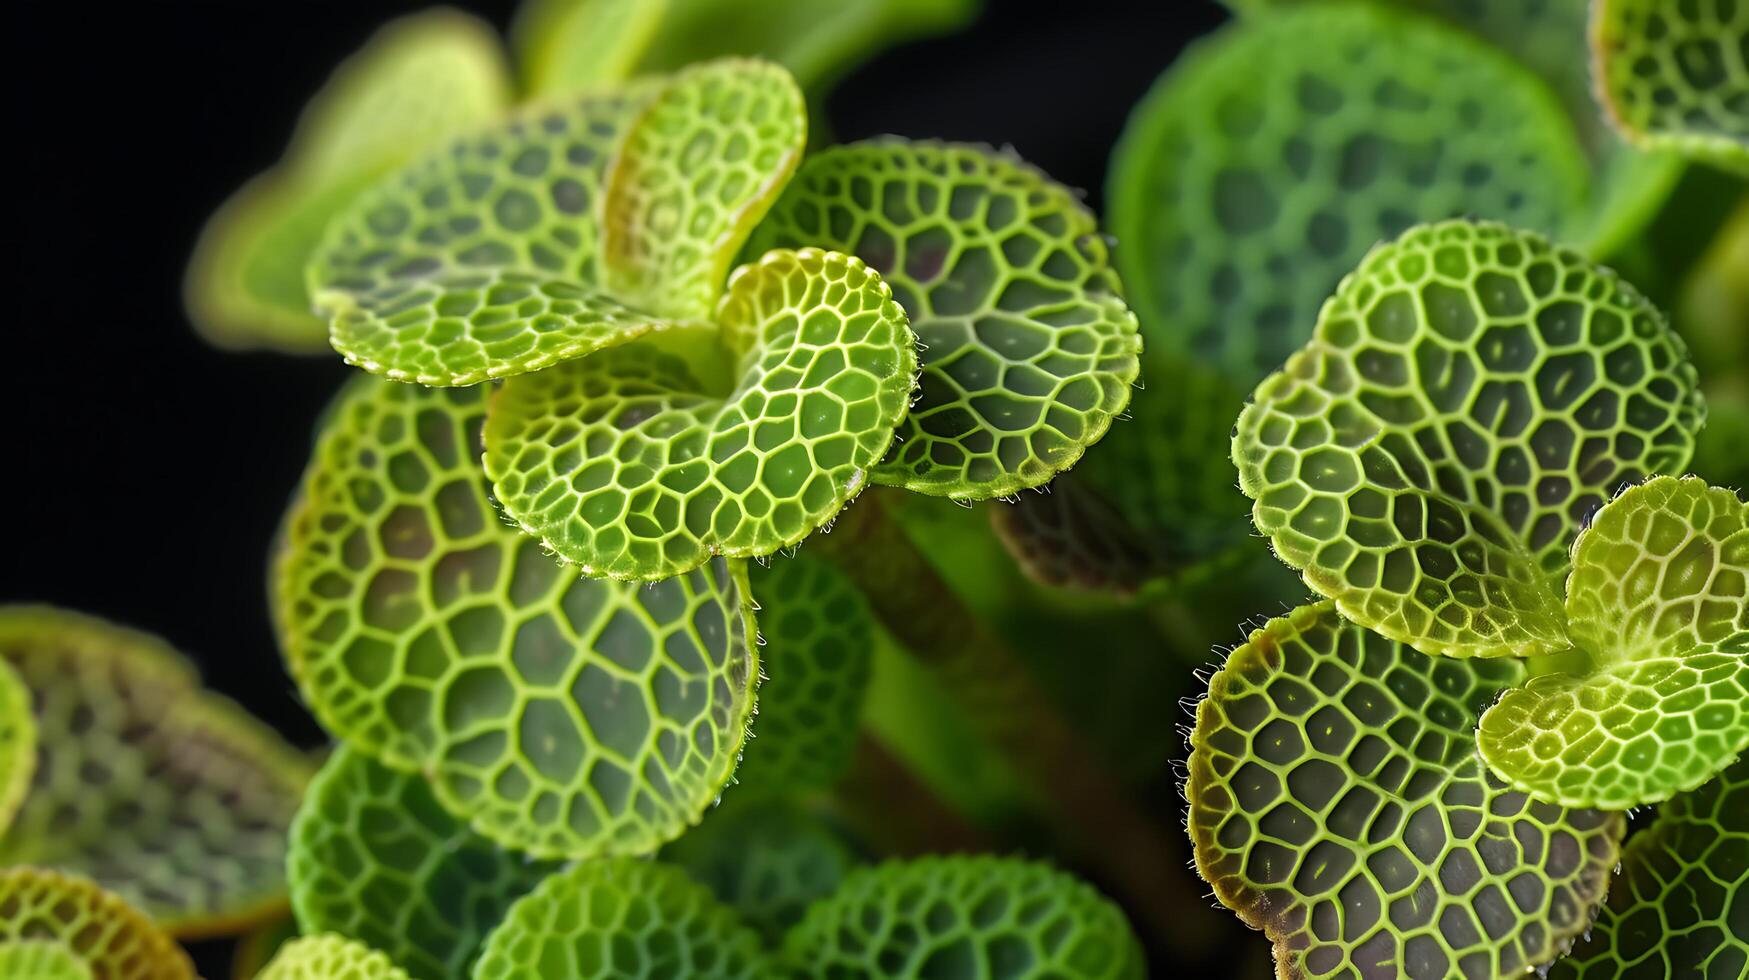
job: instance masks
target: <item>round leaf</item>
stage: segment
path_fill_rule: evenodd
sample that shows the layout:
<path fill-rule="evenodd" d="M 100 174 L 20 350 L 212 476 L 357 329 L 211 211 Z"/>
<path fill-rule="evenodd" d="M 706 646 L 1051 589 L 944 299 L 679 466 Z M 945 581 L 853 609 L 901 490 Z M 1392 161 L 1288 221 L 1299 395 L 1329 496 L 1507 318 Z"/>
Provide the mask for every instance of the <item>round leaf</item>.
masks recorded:
<path fill-rule="evenodd" d="M 1586 928 L 1592 906 L 1603 897 L 1624 827 L 1621 815 L 1538 802 L 1494 779 L 1478 756 L 1472 731 L 1483 706 L 1525 673 L 1516 661 L 1435 659 L 1343 620 L 1329 601 L 1272 620 L 1229 656 L 1197 710 L 1186 793 L 1197 868 L 1224 904 L 1272 939 L 1283 975 L 1507 976 L 1546 962 Z"/>
<path fill-rule="evenodd" d="M 1136 109 L 1114 154 L 1108 189 L 1110 229 L 1118 238 L 1117 265 L 1153 350 L 1201 359 L 1248 383 L 1277 366 L 1307 338 L 1320 303 L 1372 245 L 1421 221 L 1476 214 L 1547 232 L 1564 232 L 1582 220 L 1588 168 L 1570 122 L 1543 82 L 1490 46 L 1421 16 L 1367 3 L 1311 3 L 1224 30 L 1187 53 Z"/>
<path fill-rule="evenodd" d="M 0 840 L 0 864 L 33 864 L 87 876 L 140 909 L 173 935 L 193 937 L 234 932 L 283 910 L 285 835 L 309 775 L 310 764 L 271 730 L 227 699 L 202 689 L 193 666 L 159 639 L 77 614 L 47 607 L 0 607 L 0 657 L 29 690 L 38 737 L 36 774 L 13 824 Z"/>
<path fill-rule="evenodd" d="M 582 862 L 552 877 L 513 906 L 509 915 L 491 935 L 473 975 L 474 980 L 513 980 L 550 973 L 586 980 L 653 980 L 670 977 L 708 977 L 730 980 L 764 978 L 772 975 L 757 934 L 676 866 L 628 859 Z"/>
<path fill-rule="evenodd" d="M 721 561 L 645 587 L 581 578 L 503 521 L 477 463 L 486 391 L 482 388 L 431 389 L 360 377 L 330 411 L 299 497 L 288 516 L 274 582 L 283 649 L 307 701 L 328 729 L 393 768 L 428 773 L 439 801 L 480 833 L 509 847 L 547 858 L 647 852 L 694 823 L 727 782 L 740 751 L 758 677 L 744 568 Z"/>
<path fill-rule="evenodd" d="M 892 453 L 874 473 L 875 481 L 937 495 L 985 500 L 1043 484 L 1081 458 L 1129 401 L 1141 344 L 1135 317 L 1122 302 L 1094 216 L 1073 193 L 1007 152 L 963 144 L 909 141 L 889 137 L 826 150 L 809 158 L 751 241 L 750 249 L 814 246 L 855 254 L 880 273 L 907 314 L 922 346 L 919 400 L 902 425 Z"/>
<path fill-rule="evenodd" d="M 51 943 L 69 952 L 87 971 L 73 975 L 101 980 L 195 980 L 195 971 L 186 954 L 145 915 L 120 898 L 86 879 L 39 868 L 11 867 L 0 869 L 0 951 L 23 944 Z M 66 957 L 20 950 L 4 956 L 39 955 L 43 961 L 64 965 Z"/>
<path fill-rule="evenodd" d="M 607 174 L 603 216 L 603 261 L 611 293 L 630 304 L 666 317 L 695 318 L 706 316 L 715 305 L 731 263 L 750 231 L 771 205 L 799 163 L 807 139 L 807 116 L 800 91 L 786 70 L 766 62 L 726 58 L 689 68 L 674 76 L 630 127 Z"/>
<path fill-rule="evenodd" d="M 327 934 L 294 939 L 284 944 L 256 980 L 409 980 L 409 975 L 397 967 L 386 955 L 361 944 L 337 935 Z"/>
<path fill-rule="evenodd" d="M 441 8 L 399 19 L 384 27 L 338 68 L 309 104 L 280 164 L 239 189 L 206 224 L 188 268 L 184 291 L 190 316 L 210 342 L 230 348 L 272 347 L 299 353 L 328 349 L 325 319 L 313 314 L 303 273 L 329 221 L 376 180 L 448 136 L 497 115 L 510 103 L 507 71 L 494 33 L 479 20 Z"/>
<path fill-rule="evenodd" d="M 766 556 L 793 545 L 832 519 L 866 484 L 868 471 L 886 451 L 907 406 L 916 370 L 914 339 L 886 284 L 854 257 L 807 249 L 775 252 L 737 271 L 715 314 L 736 380 L 725 398 L 707 394 L 676 357 L 640 344 L 506 382 L 492 401 L 485 433 L 485 464 L 498 500 L 523 529 L 587 573 L 622 579 L 656 579 L 697 568 L 713 555 Z"/>
<path fill-rule="evenodd" d="M 1147 974 L 1140 945 L 1121 911 L 1089 885 L 1046 865 L 1016 859 L 981 856 L 951 856 L 893 862 L 851 873 L 835 893 L 815 903 L 784 939 L 783 953 L 798 977 L 874 976 L 912 978 L 964 976 L 1006 980 L 1043 976 L 1075 977 L 1084 980 L 1139 980 Z"/>
<path fill-rule="evenodd" d="M 0 942 L 0 975 L 13 980 L 93 980 L 94 975 L 91 967 L 78 957 L 69 946 L 53 940 L 29 939 L 17 941 Z"/>
<path fill-rule="evenodd" d="M 1657 0 L 1594 0 L 1592 29 L 1593 67 L 1597 92 L 1607 114 L 1629 140 L 1646 147 L 1668 146 L 1749 175 L 1749 21 L 1749 7 L 1732 0 L 1697 0 L 1680 4 Z"/>
<path fill-rule="evenodd" d="M 650 95 L 646 86 L 589 95 L 529 108 L 488 132 L 468 136 L 408 167 L 359 197 L 332 224 L 309 269 L 315 305 L 330 319 L 332 345 L 352 364 L 396 380 L 432 385 L 464 385 L 534 370 L 626 341 L 667 325 L 663 320 L 627 308 L 604 294 L 599 282 L 597 217 L 605 170 L 626 128 Z"/>
<path fill-rule="evenodd" d="M 512 902 L 558 868 L 554 863 L 531 861 L 475 833 L 438 803 L 423 775 L 391 770 L 353 748 L 338 748 L 312 783 L 291 831 L 287 876 L 299 924 L 306 933 L 333 933 L 352 938 L 384 952 L 416 980 L 465 979 L 485 936 L 505 914 Z"/>
<path fill-rule="evenodd" d="M 1661 477 L 1627 490 L 1602 508 L 1576 541 L 1566 603 L 1570 632 L 1576 646 L 1590 656 L 1589 672 L 1545 674 L 1508 693 L 1483 716 L 1478 734 L 1481 753 L 1498 776 L 1534 796 L 1568 805 L 1623 809 L 1658 802 L 1707 782 L 1749 746 L 1749 507 L 1728 490 L 1709 488 L 1702 479 Z"/>
<path fill-rule="evenodd" d="M 1569 549 L 1581 523 L 1621 485 L 1684 466 L 1705 413 L 1685 348 L 1650 302 L 1609 271 L 1538 236 L 1494 224 L 1457 221 L 1420 227 L 1371 253 L 1323 308 L 1313 340 L 1259 387 L 1237 423 L 1232 452 L 1258 528 L 1315 591 L 1335 599 L 1344 616 L 1426 653 L 1456 656 L 1521 656 L 1565 651 L 1570 645 L 1558 589 L 1569 567 Z"/>

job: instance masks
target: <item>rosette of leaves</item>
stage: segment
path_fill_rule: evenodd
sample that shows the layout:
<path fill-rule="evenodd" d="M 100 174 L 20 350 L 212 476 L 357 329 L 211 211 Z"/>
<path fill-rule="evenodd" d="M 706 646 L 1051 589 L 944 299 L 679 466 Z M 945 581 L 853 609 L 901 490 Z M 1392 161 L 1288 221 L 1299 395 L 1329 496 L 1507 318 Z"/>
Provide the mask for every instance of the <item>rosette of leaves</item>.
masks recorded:
<path fill-rule="evenodd" d="M 144 913 L 85 878 L 33 867 L 0 868 L 0 966 L 5 976 L 38 980 L 195 980 L 195 971 L 185 952 Z"/>
<path fill-rule="evenodd" d="M 1611 121 L 1629 141 L 1646 148 L 1669 148 L 1749 176 L 1749 9 L 1733 0 L 1692 0 L 1680 4 L 1653 0 L 1593 0 L 1591 30 L 1592 64 L 1598 98 Z"/>
<path fill-rule="evenodd" d="M 70 612 L 45 607 L 0 607 L 0 675 L 14 683 L 3 724 L 8 732 L 35 730 L 31 756 L 11 764 L 10 775 L 28 780 L 11 824 L 0 837 L 0 864 L 49 867 L 90 878 L 180 937 L 230 933 L 275 915 L 285 907 L 285 835 L 310 772 L 310 764 L 278 736 L 229 700 L 202 688 L 193 665 L 157 638 Z M 3 746 L 14 750 L 24 743 L 12 734 Z"/>
<path fill-rule="evenodd" d="M 1046 865 L 1017 859 L 980 856 L 953 856 L 889 862 L 850 874 L 834 893 L 814 903 L 782 942 L 786 966 L 800 977 L 880 976 L 897 980 L 946 976 L 999 980 L 1069 976 L 1091 980 L 1137 980 L 1147 974 L 1143 951 L 1120 910 L 1086 883 Z"/>
<path fill-rule="evenodd" d="M 1433 656 L 1535 657 L 1533 675 L 1501 698 L 1480 722 L 1480 750 L 1497 776 L 1543 800 L 1616 809 L 1656 802 L 1704 783 L 1749 746 L 1749 536 L 1743 502 L 1696 479 L 1655 478 L 1603 504 L 1624 485 L 1683 468 L 1704 416 L 1693 367 L 1660 313 L 1630 286 L 1578 255 L 1504 226 L 1457 222 L 1421 227 L 1373 253 L 1326 304 L 1312 342 L 1262 385 L 1236 425 L 1233 454 L 1258 527 L 1282 559 L 1353 622 Z"/>

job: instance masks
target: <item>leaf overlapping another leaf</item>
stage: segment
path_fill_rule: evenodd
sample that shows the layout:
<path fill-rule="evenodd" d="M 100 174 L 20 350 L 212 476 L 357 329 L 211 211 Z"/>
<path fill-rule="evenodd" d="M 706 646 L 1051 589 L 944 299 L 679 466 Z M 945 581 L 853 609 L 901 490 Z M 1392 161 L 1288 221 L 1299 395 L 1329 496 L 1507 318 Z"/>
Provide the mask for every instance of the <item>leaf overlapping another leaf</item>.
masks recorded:
<path fill-rule="evenodd" d="M 384 954 L 355 941 L 333 934 L 320 934 L 294 939 L 283 945 L 259 976 L 257 980 L 409 980 L 408 974 L 399 968 Z"/>
<path fill-rule="evenodd" d="M 1595 0 L 1592 9 L 1593 74 L 1599 99 L 1614 124 L 1631 142 L 1648 147 L 1669 147 L 1749 175 L 1749 8 L 1734 0 L 1688 0 L 1682 4 L 1654 0 Z"/>
<path fill-rule="evenodd" d="M 85 971 L 72 976 L 97 980 L 194 980 L 196 974 L 187 955 L 142 912 L 85 878 L 33 867 L 0 868 L 0 957 L 28 957 L 65 975 L 67 956 L 44 952 L 35 945 L 46 942 L 69 954 Z"/>

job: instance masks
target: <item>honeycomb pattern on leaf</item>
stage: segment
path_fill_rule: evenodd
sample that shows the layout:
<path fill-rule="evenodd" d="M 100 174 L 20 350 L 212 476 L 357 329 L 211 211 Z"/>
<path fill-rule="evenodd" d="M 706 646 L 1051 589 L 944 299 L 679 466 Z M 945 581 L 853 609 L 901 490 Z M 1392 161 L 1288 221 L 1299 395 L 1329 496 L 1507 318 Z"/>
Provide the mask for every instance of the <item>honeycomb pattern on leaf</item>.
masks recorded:
<path fill-rule="evenodd" d="M 93 970 L 68 946 L 56 940 L 35 939 L 29 940 L 0 942 L 0 975 L 13 980 L 93 980 Z"/>
<path fill-rule="evenodd" d="M 1315 591 L 1336 599 L 1345 616 L 1424 652 L 1456 656 L 1521 656 L 1565 651 L 1569 644 L 1559 593 L 1577 528 L 1619 487 L 1652 474 L 1678 471 L 1688 460 L 1705 413 L 1685 347 L 1651 303 L 1609 271 L 1538 236 L 1490 223 L 1457 221 L 1419 227 L 1372 252 L 1323 307 L 1313 339 L 1258 388 L 1234 429 L 1233 457 L 1257 527 Z"/>
<path fill-rule="evenodd" d="M 1660 980 L 1677 977 L 1729 980 L 1749 975 L 1749 926 L 1744 917 L 1749 897 L 1749 761 L 1740 761 L 1701 787 L 1660 806 L 1654 823 L 1631 838 L 1623 850 L 1621 879 L 1612 884 L 1608 898 L 1588 936 L 1549 972 L 1553 980 Z"/>
<path fill-rule="evenodd" d="M 666 317 L 703 318 L 714 308 L 732 261 L 755 224 L 765 214 L 799 163 L 807 140 L 807 113 L 799 88 L 784 68 L 754 60 L 724 59 L 681 70 L 631 126 L 608 171 L 602 216 L 603 262 L 611 293 L 632 304 Z"/>
<path fill-rule="evenodd" d="M 508 380 L 492 400 L 485 435 L 485 465 L 502 506 L 529 533 L 589 574 L 622 579 L 656 579 L 694 569 L 714 555 L 766 556 L 793 545 L 832 519 L 867 483 L 868 470 L 884 455 L 906 410 L 916 371 L 915 342 L 903 313 L 880 278 L 855 257 L 812 249 L 774 251 L 736 271 L 715 315 L 733 372 L 733 390 L 721 397 L 705 393 L 677 357 L 640 345 L 618 348 L 555 369 Z"/>
<path fill-rule="evenodd" d="M 283 909 L 285 836 L 311 770 L 307 760 L 230 700 L 203 689 L 192 666 L 160 639 L 51 607 L 0 606 L 0 658 L 28 688 L 38 737 L 36 771 L 13 824 L 0 839 L 0 864 L 32 864 L 86 876 L 146 913 L 175 936 L 199 936 L 234 931 Z"/>
<path fill-rule="evenodd" d="M 809 904 L 833 892 L 859 860 L 838 830 L 790 796 L 746 796 L 735 790 L 699 826 L 662 850 L 661 860 L 678 865 L 773 942 L 799 921 Z"/>
<path fill-rule="evenodd" d="M 432 385 L 466 385 L 541 368 L 620 343 L 665 325 L 663 321 L 615 302 L 600 287 L 598 219 L 606 169 L 627 127 L 651 95 L 649 85 L 530 106 L 493 129 L 458 139 L 362 193 L 330 226 L 308 272 L 315 305 L 330 320 L 332 345 L 351 363 L 396 380 Z"/>
<path fill-rule="evenodd" d="M 676 865 L 620 858 L 580 863 L 552 877 L 515 904 L 506 920 L 492 933 L 473 975 L 474 980 L 517 980 L 534 975 L 596 980 L 651 980 L 674 977 L 708 977 L 717 980 L 755 980 L 773 975 L 757 934 Z"/>
<path fill-rule="evenodd" d="M 877 482 L 937 495 L 983 500 L 1041 485 L 1079 460 L 1129 402 L 1141 344 L 1135 317 L 1124 304 L 1094 216 L 1074 194 L 1009 153 L 979 146 L 888 137 L 825 150 L 809 157 L 750 243 L 749 252 L 775 247 L 817 246 L 856 254 L 881 274 L 906 312 L 922 346 L 920 393 L 889 456 L 872 475 Z"/>
<path fill-rule="evenodd" d="M 1588 168 L 1571 123 L 1545 85 L 1503 53 L 1425 17 L 1372 4 L 1310 4 L 1230 27 L 1186 54 L 1136 109 L 1115 152 L 1107 189 L 1110 229 L 1118 237 L 1117 266 L 1152 349 L 1197 358 L 1248 382 L 1275 368 L 1306 340 L 1320 303 L 1372 245 L 1421 221 L 1475 214 L 1546 232 L 1565 233 L 1584 218 Z"/>
<path fill-rule="evenodd" d="M 353 940 L 334 934 L 319 934 L 291 940 L 282 947 L 256 980 L 410 980 L 409 974 L 398 967 L 385 954 Z"/>
<path fill-rule="evenodd" d="M 6 659 L 0 658 L 0 838 L 4 837 L 28 790 L 36 769 L 37 733 L 29 690 Z"/>
<path fill-rule="evenodd" d="M 906 980 L 949 976 L 969 980 L 1025 980 L 1072 976 L 1084 980 L 1139 980 L 1147 974 L 1142 950 L 1122 912 L 1090 886 L 1045 864 L 987 856 L 949 856 L 890 862 L 851 873 L 835 893 L 814 903 L 783 941 L 783 956 L 799 978 L 879 977 Z"/>
<path fill-rule="evenodd" d="M 344 63 L 311 100 L 280 163 L 235 192 L 205 225 L 187 271 L 184 292 L 190 317 L 209 342 L 232 348 L 267 347 L 301 353 L 329 350 L 327 323 L 312 312 L 304 274 L 328 223 L 374 181 L 449 136 L 498 115 L 511 101 L 508 74 L 496 37 L 487 25 L 451 10 L 432 10 L 390 22 Z"/>
<path fill-rule="evenodd" d="M 1508 693 L 1482 717 L 1477 737 L 1483 757 L 1499 777 L 1539 798 L 1569 805 L 1624 809 L 1660 801 L 1705 783 L 1749 747 L 1749 507 L 1728 490 L 1710 488 L 1700 478 L 1659 477 L 1627 490 L 1602 508 L 1576 541 L 1565 607 L 1574 644 L 1589 656 L 1589 672 L 1545 674 Z"/>
<path fill-rule="evenodd" d="M 544 858 L 646 852 L 693 824 L 727 781 L 740 751 L 757 679 L 750 601 L 741 564 L 718 560 L 687 574 L 645 586 L 586 579 L 559 563 L 501 518 L 478 463 L 485 388 L 426 388 L 361 377 L 347 388 L 327 417 L 299 499 L 290 511 L 274 576 L 283 649 L 302 691 L 324 726 L 391 767 L 427 773 L 442 805 L 497 842 Z"/>
<path fill-rule="evenodd" d="M 749 569 L 763 639 L 762 668 L 765 674 L 750 739 L 736 774 L 737 792 L 793 794 L 829 789 L 850 766 L 861 725 L 863 703 L 869 682 L 875 626 L 872 613 L 857 586 L 828 561 L 803 553 Z"/>
<path fill-rule="evenodd" d="M 1593 71 L 1599 99 L 1614 123 L 1629 140 L 1649 148 L 1669 146 L 1749 175 L 1749 7 L 1737 0 L 1594 0 L 1592 28 Z"/>
<path fill-rule="evenodd" d="M 50 870 L 27 867 L 0 867 L 0 951 L 21 943 L 53 943 L 71 952 L 94 980 L 195 980 L 195 971 L 186 954 L 142 912 L 88 880 Z"/>
<path fill-rule="evenodd" d="M 1525 674 L 1517 661 L 1433 658 L 1343 620 L 1327 600 L 1271 621 L 1228 657 L 1197 711 L 1187 786 L 1196 865 L 1222 902 L 1274 941 L 1280 976 L 1479 978 L 1511 975 L 1548 961 L 1587 926 L 1591 909 L 1605 892 L 1624 826 L 1622 815 L 1537 802 L 1493 778 L 1478 756 L 1472 731 L 1483 706 Z"/>
<path fill-rule="evenodd" d="M 463 820 L 442 808 L 422 775 L 391 770 L 355 749 L 343 746 L 331 756 L 310 787 L 291 832 L 287 874 L 294 908 L 304 933 L 333 933 L 354 939 L 384 953 L 416 980 L 465 978 L 482 942 L 514 901 L 559 867 L 553 863 L 528 860 L 469 830 Z"/>

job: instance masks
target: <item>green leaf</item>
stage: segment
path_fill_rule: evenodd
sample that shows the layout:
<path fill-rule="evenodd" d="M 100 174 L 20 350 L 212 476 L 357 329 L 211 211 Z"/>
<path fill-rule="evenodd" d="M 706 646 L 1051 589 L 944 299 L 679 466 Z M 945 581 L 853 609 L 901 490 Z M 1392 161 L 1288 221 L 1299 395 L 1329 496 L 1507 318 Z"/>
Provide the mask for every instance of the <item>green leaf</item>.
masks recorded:
<path fill-rule="evenodd" d="M 1139 980 L 1147 974 L 1142 949 L 1120 909 L 1091 887 L 1047 865 L 1017 859 L 982 856 L 950 856 L 891 862 L 850 874 L 834 894 L 815 903 L 784 939 L 783 955 L 798 977 L 884 976 L 893 977 L 977 976 L 1000 980 L 1059 975 L 1087 980 Z"/>
<path fill-rule="evenodd" d="M 266 924 L 259 926 L 237 938 L 232 956 L 231 975 L 234 980 L 254 980 L 283 946 L 300 935 L 295 918 L 288 909 L 283 916 Z"/>
<path fill-rule="evenodd" d="M 735 363 L 733 389 L 724 398 L 705 393 L 678 358 L 643 345 L 620 348 L 540 373 L 509 380 L 492 400 L 485 436 L 487 472 L 507 513 L 566 561 L 577 563 L 587 575 L 653 580 L 697 568 L 713 555 L 766 556 L 797 543 L 833 518 L 867 483 L 868 470 L 884 455 L 908 406 L 916 368 L 915 341 L 887 286 L 858 259 L 805 248 L 771 253 L 737 272 L 715 313 L 727 357 Z"/>
<path fill-rule="evenodd" d="M 110 980 L 195 980 L 195 971 L 186 954 L 147 916 L 122 899 L 86 879 L 40 868 L 0 867 L 0 951 L 24 941 L 53 943 L 70 952 L 87 970 L 83 975 Z M 64 963 L 65 957 L 50 955 L 56 963 Z M 26 955 L 24 951 L 4 955 Z"/>
<path fill-rule="evenodd" d="M 4 837 L 31 784 L 37 766 L 37 727 L 32 709 L 30 692 L 8 661 L 0 657 L 0 838 Z"/>
<path fill-rule="evenodd" d="M 518 7 L 511 34 L 524 91 L 534 96 L 582 91 L 621 82 L 631 76 L 669 13 L 669 0 L 525 0 Z"/>
<path fill-rule="evenodd" d="M 1568 805 L 1624 809 L 1661 801 L 1705 783 L 1749 747 L 1749 507 L 1728 490 L 1709 488 L 1702 479 L 1660 477 L 1629 489 L 1601 509 L 1575 542 L 1566 606 L 1573 643 L 1590 657 L 1587 672 L 1546 674 L 1507 694 L 1483 716 L 1477 737 L 1484 758 L 1499 777 L 1537 797 Z"/>
<path fill-rule="evenodd" d="M 777 796 L 747 796 L 735 790 L 702 824 L 662 850 L 660 859 L 679 866 L 773 942 L 800 920 L 808 904 L 833 892 L 858 861 L 842 834 L 793 798 Z"/>
<path fill-rule="evenodd" d="M 1508 976 L 1547 962 L 1588 926 L 1591 907 L 1603 897 L 1625 824 L 1620 814 L 1563 808 L 1532 799 L 1492 777 L 1478 756 L 1472 729 L 1485 704 L 1525 675 L 1516 661 L 1431 658 L 1342 619 L 1327 600 L 1272 620 L 1229 656 L 1197 710 L 1186 792 L 1197 868 L 1224 904 L 1272 939 L 1282 975 Z"/>
<path fill-rule="evenodd" d="M 400 172 L 359 197 L 331 226 L 309 272 L 315 304 L 331 321 L 333 345 L 349 362 L 392 379 L 430 385 L 464 385 L 543 368 L 666 327 L 663 319 L 629 309 L 604 294 L 599 279 L 597 218 L 605 170 L 626 128 L 651 94 L 646 86 L 531 107 L 491 130 L 463 138 Z"/>
<path fill-rule="evenodd" d="M 610 293 L 630 304 L 668 318 L 706 317 L 716 304 L 732 261 L 752 229 L 769 208 L 799 163 L 806 143 L 807 117 L 800 91 L 788 73 L 773 63 L 727 58 L 689 68 L 674 77 L 628 129 L 608 171 L 603 206 L 603 262 Z"/>
<path fill-rule="evenodd" d="M 647 587 L 581 578 L 503 520 L 478 465 L 485 388 L 425 388 L 362 377 L 346 389 L 328 415 L 299 497 L 288 514 L 273 578 L 282 648 L 307 701 L 327 729 L 393 768 L 426 773 L 441 804 L 484 836 L 541 858 L 647 852 L 695 823 L 727 782 L 741 749 L 758 674 L 744 567 L 722 560 Z"/>
<path fill-rule="evenodd" d="M 1043 484 L 1078 461 L 1128 403 L 1141 345 L 1135 317 L 1124 304 L 1094 217 L 1077 196 L 1008 152 L 964 144 L 908 141 L 890 137 L 829 149 L 810 157 L 750 243 L 750 249 L 813 246 L 856 254 L 882 275 L 907 313 L 923 349 L 919 400 L 907 417 L 892 455 L 872 474 L 877 482 L 942 496 L 985 500 Z"/>
<path fill-rule="evenodd" d="M 772 975 L 758 935 L 676 866 L 624 858 L 584 862 L 553 876 L 514 905 L 505 921 L 491 934 L 473 980 L 515 980 L 554 971 L 567 975 L 648 980 L 672 977 L 708 977 L 730 980 L 764 978 Z"/>
<path fill-rule="evenodd" d="M 1749 61 L 1742 53 L 1749 44 L 1749 7 L 1726 0 L 1704 0 L 1676 5 L 1658 0 L 1594 0 L 1592 38 L 1596 90 L 1606 112 L 1627 140 L 1648 148 L 1666 147 L 1749 175 Z"/>
<path fill-rule="evenodd" d="M 1569 568 L 1569 549 L 1580 525 L 1616 488 L 1649 475 L 1682 469 L 1705 414 L 1685 349 L 1656 308 L 1611 272 L 1537 236 L 1495 224 L 1458 221 L 1420 227 L 1373 251 L 1324 306 L 1313 339 L 1258 388 L 1234 429 L 1233 454 L 1256 526 L 1315 591 L 1335 599 L 1344 616 L 1426 653 L 1454 656 L 1520 656 L 1562 652 L 1570 646 L 1558 588 Z"/>
<path fill-rule="evenodd" d="M 0 657 L 30 692 L 38 738 L 36 772 L 13 824 L 0 840 L 0 864 L 30 864 L 85 875 L 138 908 L 175 936 L 198 937 L 238 931 L 283 910 L 285 835 L 311 770 L 308 762 L 272 731 L 229 700 L 202 688 L 193 666 L 159 639 L 77 614 L 47 607 L 0 606 Z"/>
<path fill-rule="evenodd" d="M 236 192 L 206 224 L 188 268 L 184 288 L 186 304 L 196 326 L 211 343 L 230 348 L 268 347 L 303 353 L 327 349 L 326 321 L 313 313 L 303 274 L 328 222 L 376 180 L 448 136 L 496 115 L 510 103 L 507 71 L 493 31 L 479 21 L 449 10 L 433 10 L 391 22 L 338 68 L 310 102 L 280 163 Z"/>
<path fill-rule="evenodd" d="M 312 783 L 292 828 L 288 859 L 288 879 L 299 924 L 306 933 L 337 933 L 382 951 L 416 980 L 465 979 L 483 941 L 514 901 L 559 867 L 555 863 L 531 861 L 469 830 L 464 820 L 441 807 L 424 776 L 389 769 L 357 750 L 343 746 L 332 755 Z"/>
<path fill-rule="evenodd" d="M 991 508 L 991 526 L 1001 543 L 1028 577 L 1047 586 L 1131 594 L 1149 581 L 1170 573 L 1172 566 L 1165 552 L 1146 541 L 1113 505 L 1074 473 L 1055 480 L 1046 493 L 1024 495 L 1010 505 Z"/>
<path fill-rule="evenodd" d="M 801 794 L 831 788 L 850 766 L 861 725 L 876 626 L 865 599 L 852 581 L 828 561 L 804 553 L 750 569 L 751 586 L 760 610 L 764 680 L 752 733 L 736 776 L 739 793 Z"/>
<path fill-rule="evenodd" d="M 93 969 L 77 956 L 70 947 L 54 940 L 36 939 L 24 939 L 0 943 L 0 975 L 15 980 L 93 980 Z"/>
<path fill-rule="evenodd" d="M 1372 4 L 1312 4 L 1227 28 L 1188 52 L 1137 107 L 1115 152 L 1107 187 L 1109 228 L 1118 238 L 1117 265 L 1152 350 L 1200 359 L 1248 384 L 1278 365 L 1307 338 L 1320 303 L 1374 243 L 1422 221 L 1472 214 L 1566 235 L 1586 221 L 1587 164 L 1571 123 L 1545 84 L 1501 52 L 1425 17 Z"/>
<path fill-rule="evenodd" d="M 1614 884 L 1594 926 L 1568 957 L 1556 963 L 1549 975 L 1557 980 L 1630 980 L 1675 977 L 1735 978 L 1749 973 L 1749 929 L 1744 929 L 1744 904 L 1749 895 L 1749 773 L 1749 759 L 1738 763 L 1701 787 L 1660 806 L 1653 824 L 1631 838 L 1623 850 L 1621 879 Z"/>
<path fill-rule="evenodd" d="M 284 944 L 256 980 L 409 980 L 409 975 L 398 967 L 385 955 L 362 944 L 338 935 L 324 934 L 294 939 Z"/>

